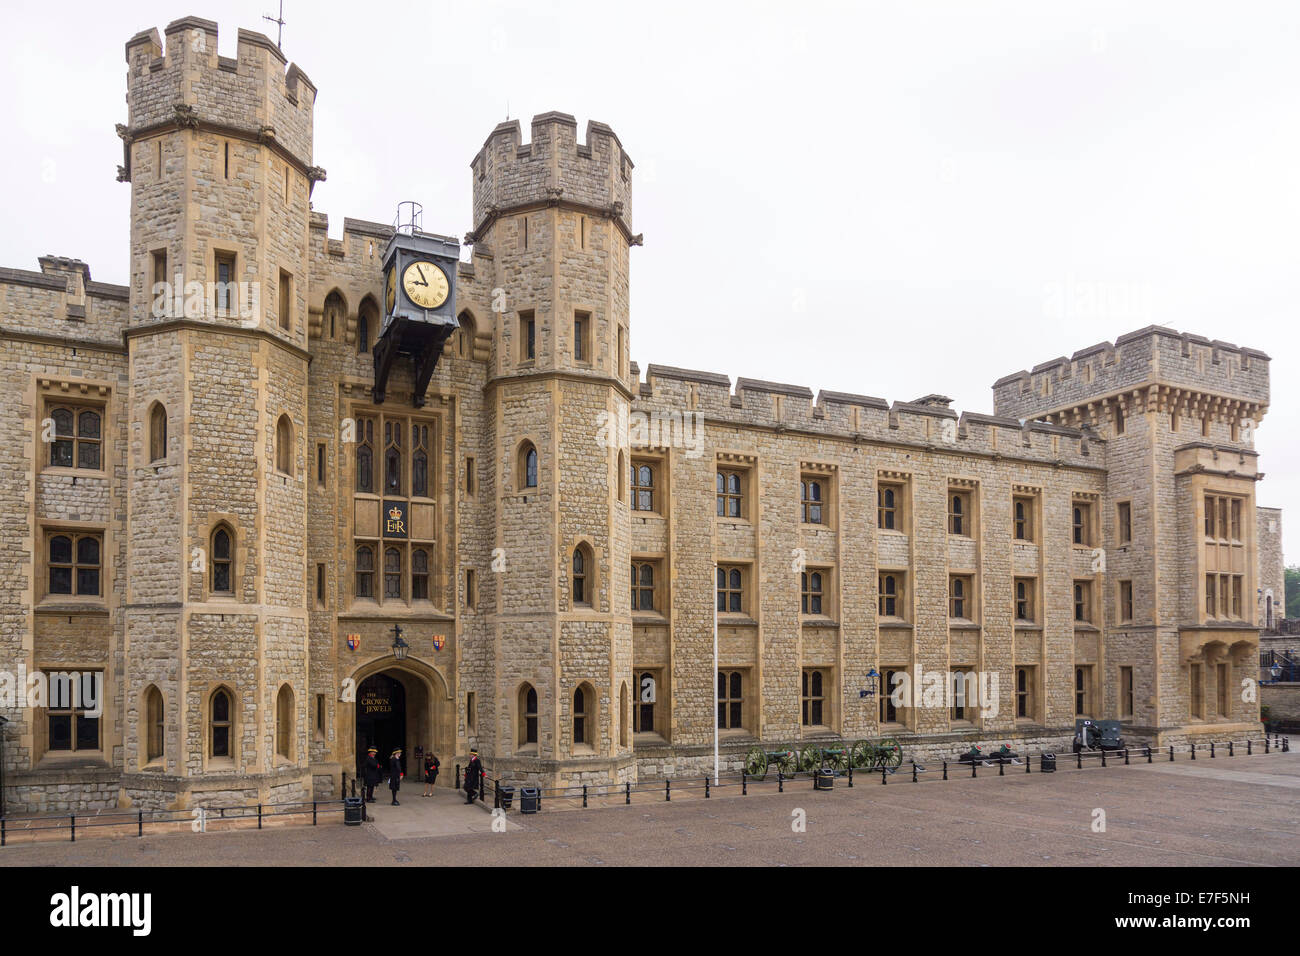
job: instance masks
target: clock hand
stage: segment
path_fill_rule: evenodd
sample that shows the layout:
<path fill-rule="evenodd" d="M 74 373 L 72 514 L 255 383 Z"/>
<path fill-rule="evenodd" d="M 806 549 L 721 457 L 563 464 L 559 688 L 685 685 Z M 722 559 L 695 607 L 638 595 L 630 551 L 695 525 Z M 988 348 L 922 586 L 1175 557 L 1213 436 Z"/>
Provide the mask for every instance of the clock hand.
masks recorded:
<path fill-rule="evenodd" d="M 418 274 L 419 272 L 420 280 L 419 284 L 424 286 L 428 286 L 428 282 L 425 278 L 422 268 L 422 266 L 418 265 L 416 267 Z"/>

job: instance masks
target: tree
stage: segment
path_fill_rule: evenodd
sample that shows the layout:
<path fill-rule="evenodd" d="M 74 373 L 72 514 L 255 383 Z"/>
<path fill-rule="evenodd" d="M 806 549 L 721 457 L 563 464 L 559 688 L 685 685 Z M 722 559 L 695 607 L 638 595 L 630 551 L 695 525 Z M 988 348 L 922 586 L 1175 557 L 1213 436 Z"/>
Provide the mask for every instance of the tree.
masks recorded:
<path fill-rule="evenodd" d="M 1285 568 L 1285 618 L 1300 618 L 1300 565 Z"/>

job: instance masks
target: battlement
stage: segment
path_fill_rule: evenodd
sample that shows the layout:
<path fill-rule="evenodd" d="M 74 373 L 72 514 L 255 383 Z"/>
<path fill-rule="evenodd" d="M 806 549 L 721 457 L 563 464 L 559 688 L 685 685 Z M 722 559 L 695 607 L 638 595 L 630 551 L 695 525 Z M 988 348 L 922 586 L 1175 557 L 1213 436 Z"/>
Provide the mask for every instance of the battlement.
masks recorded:
<path fill-rule="evenodd" d="M 376 222 L 345 217 L 343 221 L 343 237 L 337 241 L 328 237 L 328 215 L 312 211 L 310 221 L 310 239 L 313 249 L 341 259 L 366 260 L 378 260 L 386 243 L 394 233 L 392 226 Z"/>
<path fill-rule="evenodd" d="M 1213 415 L 1219 413 L 1261 417 L 1269 402 L 1269 356 L 1260 351 L 1159 326 L 1152 326 L 1119 337 L 1113 342 L 1103 342 L 1000 379 L 993 384 L 995 412 L 1000 415 L 1029 418 L 1067 415 L 1082 409 L 1097 409 L 1114 400 L 1126 405 L 1132 396 L 1159 396 L 1160 406 L 1175 409 L 1185 406 Z"/>
<path fill-rule="evenodd" d="M 637 410 L 671 413 L 696 412 L 714 424 L 831 436 L 851 441 L 910 446 L 967 455 L 1020 459 L 1064 467 L 1099 468 L 1105 465 L 1105 443 L 1094 431 L 1008 417 L 953 410 L 933 395 L 913 402 L 891 402 L 877 397 L 821 390 L 816 395 L 807 387 L 738 377 L 734 391 L 727 375 L 651 364 L 646 370 L 645 381 L 635 389 Z"/>
<path fill-rule="evenodd" d="M 593 213 L 607 215 L 620 222 L 626 235 L 631 235 L 632 210 L 631 177 L 633 164 L 613 130 L 603 123 L 588 121 L 583 144 L 577 141 L 577 122 L 573 116 L 555 111 L 534 116 L 531 123 L 531 141 L 523 144 L 520 123 L 516 120 L 497 125 L 473 160 L 473 219 L 476 232 L 484 230 L 493 218 L 512 210 L 555 204 L 567 204 L 590 209 Z"/>
<path fill-rule="evenodd" d="M 297 64 L 289 64 L 275 43 L 261 33 L 239 29 L 236 58 L 218 55 L 218 25 L 213 21 L 191 16 L 172 21 L 164 30 L 166 46 L 155 27 L 138 33 L 126 42 L 128 123 L 123 134 L 127 141 L 158 128 L 211 127 L 264 142 L 271 141 L 293 157 L 304 170 L 312 166 L 312 120 L 316 88 Z"/>

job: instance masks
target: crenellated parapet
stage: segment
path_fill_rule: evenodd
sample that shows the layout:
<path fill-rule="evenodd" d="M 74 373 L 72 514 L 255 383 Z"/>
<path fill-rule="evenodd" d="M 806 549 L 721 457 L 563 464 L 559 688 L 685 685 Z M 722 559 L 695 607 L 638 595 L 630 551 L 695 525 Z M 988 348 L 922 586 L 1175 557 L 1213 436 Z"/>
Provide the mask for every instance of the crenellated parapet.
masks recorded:
<path fill-rule="evenodd" d="M 524 144 L 518 120 L 497 125 L 472 162 L 474 231 L 467 238 L 468 243 L 485 234 L 498 216 L 548 206 L 562 206 L 613 219 L 630 242 L 640 241 L 632 233 L 632 163 L 614 131 L 603 123 L 588 121 L 584 142 L 577 141 L 577 123 L 573 116 L 553 111 L 535 116 L 531 124 L 531 141 Z"/>
<path fill-rule="evenodd" d="M 996 413 L 1021 418 L 1041 418 L 1062 424 L 1104 426 L 1131 414 L 1154 411 L 1231 423 L 1245 419 L 1260 420 L 1269 405 L 1269 356 L 1260 351 L 1162 327 L 1152 326 L 1093 346 L 998 380 L 993 387 Z"/>
<path fill-rule="evenodd" d="M 726 375 L 651 364 L 636 391 L 635 409 L 647 412 L 700 414 L 711 424 L 822 436 L 851 442 L 913 447 L 954 454 L 1026 460 L 1066 467 L 1098 469 L 1105 466 L 1105 442 L 1091 429 L 1069 428 L 1050 423 L 969 412 L 960 413 L 946 406 L 947 400 L 934 395 L 911 402 L 892 402 L 876 397 L 829 391 L 814 393 L 806 387 L 739 377 L 734 392 Z"/>
<path fill-rule="evenodd" d="M 264 143 L 293 164 L 313 182 L 324 178 L 324 172 L 312 166 L 313 112 L 316 88 L 297 64 L 289 64 L 277 45 L 260 33 L 239 29 L 236 58 L 218 56 L 218 27 L 215 22 L 191 16 L 175 20 L 164 29 L 165 42 L 156 29 L 143 30 L 126 42 L 128 123 L 118 129 L 126 144 L 126 161 L 119 178 L 131 179 L 131 143 L 154 133 L 188 128 L 207 129 L 224 135 Z"/>

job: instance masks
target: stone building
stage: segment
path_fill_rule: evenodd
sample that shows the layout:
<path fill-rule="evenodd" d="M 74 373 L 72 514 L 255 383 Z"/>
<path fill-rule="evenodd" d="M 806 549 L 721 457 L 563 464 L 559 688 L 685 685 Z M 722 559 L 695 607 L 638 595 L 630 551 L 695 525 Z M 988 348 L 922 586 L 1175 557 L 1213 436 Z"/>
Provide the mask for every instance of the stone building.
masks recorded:
<path fill-rule="evenodd" d="M 667 367 L 630 362 L 631 160 L 611 128 L 554 112 L 496 127 L 475 156 L 468 258 L 446 237 L 347 218 L 338 241 L 312 206 L 314 85 L 261 34 L 240 30 L 236 58 L 218 56 L 216 23 L 191 16 L 129 39 L 123 180 L 132 191 L 129 285 L 96 283 L 80 260 L 42 256 L 39 272 L 0 269 L 0 411 L 17 428 L 0 449 L 0 669 L 8 674 L 3 780 L 10 810 L 280 802 L 335 794 L 367 745 L 434 749 L 447 769 L 477 746 L 492 777 L 554 785 L 700 773 L 712 767 L 715 728 L 727 769 L 752 747 L 896 737 L 911 751 L 952 753 L 975 742 L 1059 747 L 1079 716 L 1122 719 L 1133 741 L 1237 737 L 1257 730 L 1258 709 L 1238 688 L 1255 670 L 1264 589 L 1276 594 L 1281 515 L 1256 509 L 1253 431 L 1269 406 L 1267 355 L 1154 326 L 996 381 L 993 414 L 956 413 L 942 395 L 902 402 Z M 420 244 L 449 253 L 449 328 L 394 319 L 413 291 L 391 263 Z M 102 713 L 82 700 L 36 701 L 11 692 L 36 673 L 90 675 L 104 687 Z"/>

